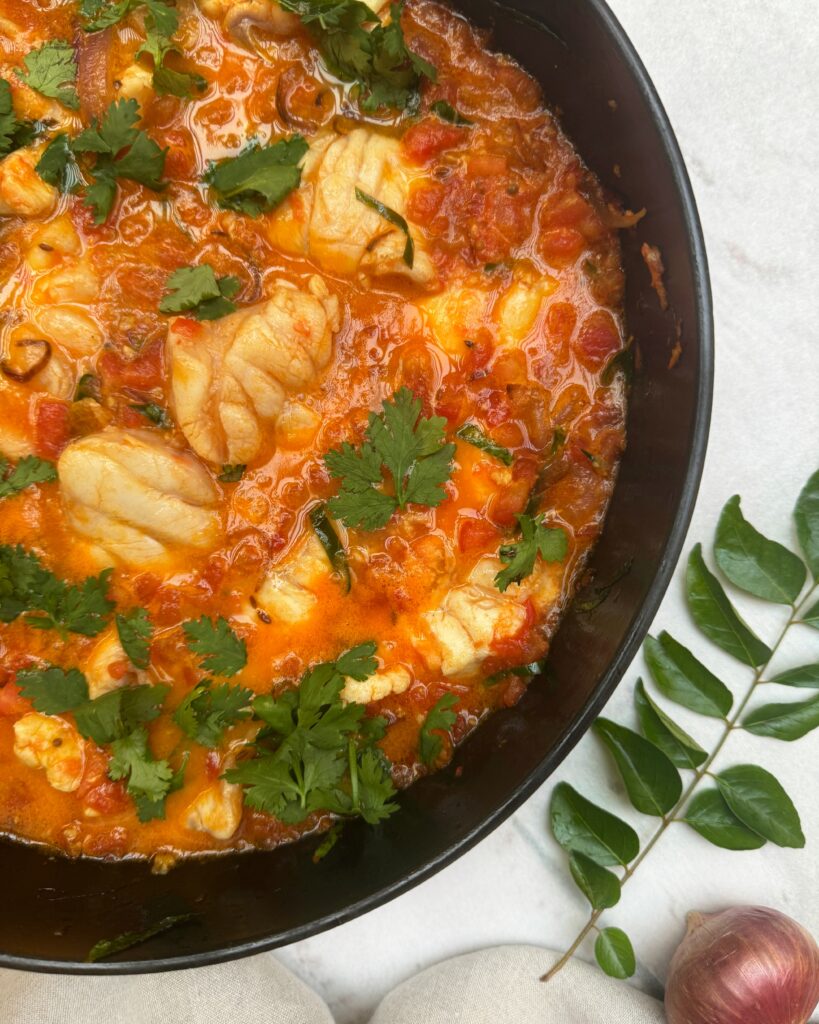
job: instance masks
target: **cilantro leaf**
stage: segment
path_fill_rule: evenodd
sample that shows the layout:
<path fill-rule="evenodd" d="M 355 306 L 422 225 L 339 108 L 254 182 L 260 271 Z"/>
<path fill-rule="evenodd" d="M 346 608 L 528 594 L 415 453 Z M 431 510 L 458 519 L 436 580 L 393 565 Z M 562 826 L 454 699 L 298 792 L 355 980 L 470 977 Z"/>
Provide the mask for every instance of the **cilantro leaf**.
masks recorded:
<path fill-rule="evenodd" d="M 299 164 L 308 151 L 308 144 L 301 135 L 296 135 L 264 147 L 252 145 L 237 156 L 211 165 L 202 180 L 215 191 L 217 203 L 220 207 L 256 217 L 273 209 L 300 185 L 301 177 Z"/>
<path fill-rule="evenodd" d="M 72 110 L 79 110 L 79 101 L 76 91 L 77 65 L 73 46 L 64 40 L 51 40 L 39 48 L 28 53 L 24 60 L 25 70 L 16 69 L 17 76 L 31 88 L 45 96 L 57 100 Z"/>
<path fill-rule="evenodd" d="M 185 622 L 183 626 L 189 649 L 193 652 L 204 656 L 201 665 L 203 669 L 214 674 L 229 677 L 235 675 L 244 668 L 247 662 L 246 643 L 234 633 L 226 619 L 220 616 L 215 623 L 204 614 L 200 619 Z"/>
<path fill-rule="evenodd" d="M 238 482 L 242 479 L 247 468 L 246 464 L 224 464 L 217 478 L 222 482 L 227 483 L 233 483 Z"/>
<path fill-rule="evenodd" d="M 85 31 L 92 33 L 110 27 L 120 21 L 133 10 L 143 6 L 147 8 L 147 15 L 150 20 L 150 26 L 161 35 L 171 37 L 178 29 L 178 14 L 172 3 L 165 0 L 80 0 L 80 13 Z"/>
<path fill-rule="evenodd" d="M 419 754 L 422 762 L 428 766 L 434 765 L 441 755 L 443 748 L 443 742 L 440 732 L 449 733 L 456 720 L 457 716 L 451 709 L 458 701 L 458 697 L 451 692 L 443 695 L 429 711 L 424 722 L 421 727 L 419 737 Z"/>
<path fill-rule="evenodd" d="M 0 545 L 0 621 L 11 622 L 23 613 L 42 612 L 41 616 L 27 618 L 28 624 L 38 628 L 50 628 L 92 636 L 96 635 L 106 626 L 106 617 L 115 604 L 107 598 L 107 589 L 112 570 L 105 570 L 97 577 L 90 577 L 81 584 L 70 584 L 60 579 L 42 566 L 37 556 L 18 546 Z"/>
<path fill-rule="evenodd" d="M 401 25 L 403 3 L 391 3 L 389 21 L 385 26 L 373 11 L 361 0 L 279 0 L 282 8 L 298 15 L 313 37 L 330 72 L 342 81 L 356 84 L 361 109 L 372 111 L 385 107 L 414 110 L 418 107 L 421 77 L 434 81 L 437 73 L 434 67 L 408 49 Z"/>
<path fill-rule="evenodd" d="M 121 687 L 94 699 L 85 701 L 72 709 L 80 734 L 101 746 L 123 738 L 139 726 L 155 719 L 160 715 L 162 706 L 171 688 L 164 684 Z"/>
<path fill-rule="evenodd" d="M 358 815 L 375 824 L 397 809 L 390 802 L 395 793 L 388 760 L 374 745 L 383 733 L 383 720 L 371 723 L 364 719 L 364 706 L 344 703 L 341 696 L 346 676 L 364 680 L 376 670 L 375 645 L 368 642 L 341 655 L 336 661 L 317 665 L 306 673 L 298 690 L 288 690 L 279 697 L 261 696 L 253 701 L 254 714 L 267 725 L 259 735 L 259 755 L 226 772 L 227 780 L 246 786 L 245 803 L 292 823 L 303 821 L 312 811 L 326 810 L 345 815 Z"/>
<path fill-rule="evenodd" d="M 82 183 L 83 179 L 70 145 L 70 141 L 66 133 L 58 133 L 49 143 L 43 152 L 35 168 L 36 173 L 46 182 L 64 193 L 72 192 Z"/>
<path fill-rule="evenodd" d="M 0 79 L 0 159 L 13 151 L 31 143 L 44 128 L 44 122 L 19 121 L 14 114 L 11 87 L 7 81 Z"/>
<path fill-rule="evenodd" d="M 94 212 L 95 224 L 104 223 L 116 198 L 118 178 L 129 179 L 157 191 L 165 187 L 162 177 L 167 150 L 162 148 L 144 132 L 135 127 L 140 118 L 139 105 L 135 99 L 122 99 L 111 103 L 101 123 L 96 120 L 73 140 L 70 147 L 73 153 L 91 154 L 97 157 L 91 173 L 94 179 L 86 193 L 85 202 Z"/>
<path fill-rule="evenodd" d="M 502 546 L 499 551 L 499 558 L 508 566 L 495 575 L 495 583 L 499 591 L 505 592 L 510 584 L 519 583 L 533 572 L 536 560 L 539 553 L 544 562 L 562 562 L 568 553 L 568 536 L 562 527 L 550 528 L 543 525 L 543 514 L 536 517 L 524 514 L 516 516 L 521 530 L 521 539 L 517 543 Z"/>
<path fill-rule="evenodd" d="M 172 428 L 173 422 L 167 410 L 155 403 L 150 402 L 146 403 L 130 404 L 130 408 L 140 413 L 153 423 L 160 429 L 167 430 Z"/>
<path fill-rule="evenodd" d="M 374 197 L 356 187 L 355 191 L 356 199 L 376 212 L 384 219 L 402 231 L 406 237 L 406 243 L 403 255 L 403 260 L 410 269 L 414 266 L 414 243 L 409 230 L 409 226 L 405 218 Z"/>
<path fill-rule="evenodd" d="M 14 495 L 32 485 L 56 481 L 57 477 L 56 468 L 53 463 L 34 456 L 29 456 L 22 458 L 12 470 L 6 458 L 0 456 L 0 499 Z"/>
<path fill-rule="evenodd" d="M 194 688 L 184 699 L 174 713 L 174 722 L 192 739 L 204 747 L 215 748 L 221 743 L 225 730 L 232 725 L 249 717 L 251 701 L 254 695 L 252 690 L 224 683 L 213 687 L 207 679 Z"/>
<path fill-rule="evenodd" d="M 138 669 L 147 669 L 150 661 L 150 643 L 153 631 L 150 619 L 146 610 L 142 608 L 135 608 L 128 612 L 116 615 L 115 620 L 116 627 L 120 642 L 124 651 L 134 666 Z"/>
<path fill-rule="evenodd" d="M 425 418 L 421 415 L 421 403 L 408 388 L 401 388 L 390 401 L 385 401 L 380 415 L 370 414 L 365 443 L 357 450 L 345 442 L 341 449 L 329 451 L 324 460 L 332 475 L 343 480 L 338 495 L 328 502 L 329 513 L 349 526 L 372 530 L 386 525 L 394 511 L 412 502 L 437 507 L 447 496 L 443 486 L 451 474 L 455 444 L 442 444 L 446 420 L 440 417 Z M 395 496 L 375 488 L 383 482 L 383 465 L 390 472 Z"/>
<path fill-rule="evenodd" d="M 449 123 L 459 126 L 471 126 L 475 123 L 464 117 L 453 107 L 446 100 L 439 100 L 431 104 L 430 110 L 440 118 Z"/>
<path fill-rule="evenodd" d="M 75 668 L 66 671 L 61 668 L 53 666 L 45 669 L 28 669 L 17 672 L 16 683 L 20 688 L 21 696 L 31 701 L 36 711 L 46 715 L 59 715 L 72 710 L 81 703 L 88 700 L 88 686 L 84 674 Z"/>
<path fill-rule="evenodd" d="M 204 264 L 196 267 L 190 266 L 180 268 L 170 275 L 166 284 L 167 293 L 160 302 L 160 311 L 167 314 L 189 312 L 198 320 L 215 320 L 235 311 L 236 305 L 229 300 L 239 291 L 241 284 L 237 277 L 229 276 L 217 278 L 211 265 Z"/>
<path fill-rule="evenodd" d="M 150 750 L 146 729 L 140 726 L 128 735 L 112 743 L 112 757 L 109 767 L 109 777 L 115 781 L 122 779 L 127 780 L 126 788 L 136 804 L 138 817 L 143 822 L 164 817 L 165 799 L 170 792 L 181 785 L 185 764 L 181 768 L 182 776 L 174 772 L 167 760 L 156 760 Z"/>
<path fill-rule="evenodd" d="M 511 466 L 514 461 L 514 457 L 511 451 L 495 442 L 474 423 L 464 423 L 456 432 L 456 436 L 477 448 L 496 458 L 505 465 Z"/>
<path fill-rule="evenodd" d="M 326 554 L 335 574 L 339 575 L 343 580 L 345 592 L 349 594 L 351 587 L 351 578 L 347 553 L 339 537 L 333 524 L 327 514 L 327 507 L 323 502 L 310 509 L 309 518 L 314 531 Z"/>

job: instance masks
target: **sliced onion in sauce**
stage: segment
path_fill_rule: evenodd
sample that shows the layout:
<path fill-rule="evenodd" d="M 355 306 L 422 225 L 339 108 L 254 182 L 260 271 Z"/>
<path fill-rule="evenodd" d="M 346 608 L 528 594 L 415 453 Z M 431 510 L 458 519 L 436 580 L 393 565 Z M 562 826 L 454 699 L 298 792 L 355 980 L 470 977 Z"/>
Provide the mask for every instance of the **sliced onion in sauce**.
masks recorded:
<path fill-rule="evenodd" d="M 23 383 L 28 382 L 45 368 L 51 359 L 52 347 L 50 343 L 43 339 L 23 339 L 12 343 L 12 350 L 7 358 L 0 361 L 0 368 L 4 375 L 15 381 Z"/>
<path fill-rule="evenodd" d="M 77 80 L 77 88 L 83 108 L 92 116 L 101 117 L 107 105 L 109 62 L 109 55 L 112 49 L 112 30 L 108 28 L 98 32 L 81 34 L 77 50 L 78 71 Z"/>
<path fill-rule="evenodd" d="M 325 123 L 332 114 L 335 105 L 332 91 L 311 78 L 306 78 L 302 69 L 294 65 L 284 71 L 278 79 L 275 101 L 278 114 L 289 127 L 309 132 L 314 131 Z"/>

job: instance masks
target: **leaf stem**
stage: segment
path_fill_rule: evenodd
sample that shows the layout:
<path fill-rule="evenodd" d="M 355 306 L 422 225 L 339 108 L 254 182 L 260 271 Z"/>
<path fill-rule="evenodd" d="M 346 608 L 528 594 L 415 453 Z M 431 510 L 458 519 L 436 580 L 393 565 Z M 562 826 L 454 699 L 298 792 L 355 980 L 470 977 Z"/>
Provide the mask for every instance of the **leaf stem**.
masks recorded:
<path fill-rule="evenodd" d="M 739 720 L 791 627 L 797 622 L 801 610 L 812 598 L 819 585 L 819 580 L 808 591 L 803 598 L 791 605 L 791 613 L 773 645 L 767 661 L 755 670 L 749 686 L 742 699 L 725 721 L 724 730 L 708 758 L 694 772 L 693 778 L 671 810 L 662 818 L 659 826 L 635 859 L 625 867 L 621 880 L 621 889 L 632 876 L 664 834 L 671 823 L 682 820 L 679 815 L 704 777 L 711 774 L 709 769 L 722 750 L 728 738 L 735 729 L 740 728 Z M 547 982 L 563 969 L 590 933 L 597 928 L 597 922 L 603 913 L 603 909 L 593 911 L 588 920 L 566 952 L 540 980 Z"/>

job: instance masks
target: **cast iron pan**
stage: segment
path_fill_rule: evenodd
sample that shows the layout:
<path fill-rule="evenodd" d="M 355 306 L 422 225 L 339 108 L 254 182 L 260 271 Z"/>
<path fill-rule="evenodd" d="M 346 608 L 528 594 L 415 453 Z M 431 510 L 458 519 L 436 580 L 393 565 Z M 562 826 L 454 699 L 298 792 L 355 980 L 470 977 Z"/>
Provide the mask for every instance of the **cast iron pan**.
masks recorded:
<path fill-rule="evenodd" d="M 152 876 L 144 864 L 64 860 L 13 843 L 0 844 L 0 875 L 4 880 L 0 925 L 0 965 L 37 970 L 110 973 L 186 968 L 258 952 L 307 937 L 367 911 L 408 890 L 465 852 L 504 820 L 554 771 L 600 711 L 644 638 L 678 558 L 696 494 L 705 453 L 712 389 L 713 336 L 708 272 L 700 226 L 686 171 L 668 120 L 643 65 L 603 0 L 463 0 L 463 9 L 480 24 L 494 26 L 493 46 L 511 54 L 541 81 L 547 101 L 559 110 L 564 127 L 589 165 L 629 209 L 650 211 L 637 228 L 624 234 L 629 328 L 639 345 L 643 365 L 633 384 L 629 415 L 629 442 L 605 530 L 591 563 L 600 586 L 617 579 L 606 600 L 590 611 L 573 606 L 558 632 L 546 675 L 534 681 L 518 706 L 495 714 L 457 753 L 449 769 L 416 785 L 401 796 L 402 810 L 377 829 L 351 824 L 332 853 L 315 865 L 310 841 L 274 851 L 187 863 L 165 876 Z M 165 916 L 187 913 L 195 918 L 109 961 L 88 967 L 82 961 L 96 940 L 146 928 Z M 645 241 L 661 247 L 671 308 L 662 313 L 639 250 Z M 676 368 L 667 368 L 680 325 L 683 352 Z"/>

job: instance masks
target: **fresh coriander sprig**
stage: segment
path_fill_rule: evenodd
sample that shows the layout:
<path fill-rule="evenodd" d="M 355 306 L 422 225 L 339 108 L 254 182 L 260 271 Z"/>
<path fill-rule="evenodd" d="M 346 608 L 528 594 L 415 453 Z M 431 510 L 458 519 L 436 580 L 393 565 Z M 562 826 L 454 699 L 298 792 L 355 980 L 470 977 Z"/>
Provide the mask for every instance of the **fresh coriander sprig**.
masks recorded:
<path fill-rule="evenodd" d="M 34 90 L 49 98 L 55 99 L 70 109 L 75 110 L 79 109 L 79 101 L 76 90 L 77 66 L 74 47 L 64 40 L 51 40 L 39 48 L 29 52 L 24 59 L 24 70 L 17 69 L 16 74 L 24 83 Z"/>
<path fill-rule="evenodd" d="M 57 478 L 56 468 L 53 463 L 34 456 L 27 456 L 22 459 L 12 468 L 9 462 L 4 457 L 0 455 L 0 499 L 12 496 L 27 488 L 36 484 L 54 482 Z"/>
<path fill-rule="evenodd" d="M 299 186 L 301 179 L 300 163 L 308 150 L 308 144 L 299 134 L 263 147 L 252 145 L 237 156 L 211 165 L 202 180 L 210 186 L 220 207 L 255 217 L 271 211 Z"/>
<path fill-rule="evenodd" d="M 182 624 L 190 651 L 203 656 L 201 666 L 205 671 L 221 676 L 232 677 L 242 670 L 247 662 L 247 651 L 245 641 L 236 635 L 225 618 L 220 617 L 214 622 L 204 615 L 197 620 L 191 620 Z"/>
<path fill-rule="evenodd" d="M 47 147 L 35 169 L 46 182 L 66 192 L 84 186 L 85 204 L 93 210 L 95 224 L 102 224 L 110 213 L 117 195 L 117 180 L 123 179 L 131 180 L 158 192 L 166 186 L 162 178 L 167 150 L 162 148 L 143 131 L 135 127 L 140 118 L 139 105 L 135 99 L 122 99 L 111 104 L 100 123 L 95 119 L 91 125 L 71 141 L 65 133 L 58 134 Z M 76 161 L 80 155 L 89 163 L 84 174 Z M 91 184 L 84 185 L 86 176 Z"/>
<path fill-rule="evenodd" d="M 241 283 L 235 276 L 225 276 L 218 278 L 210 265 L 204 264 L 196 267 L 190 266 L 180 268 L 170 275 L 166 283 L 166 294 L 160 302 L 160 311 L 166 314 L 188 313 L 200 321 L 216 320 L 235 311 L 237 306 L 230 300 L 240 291 Z"/>
<path fill-rule="evenodd" d="M 385 25 L 363 0 L 280 0 L 280 6 L 285 10 L 298 14 L 312 35 L 330 72 L 342 81 L 355 84 L 360 105 L 364 111 L 375 111 L 383 107 L 413 112 L 419 106 L 422 79 L 437 80 L 436 68 L 408 49 L 401 25 L 403 2 L 391 4 L 389 21 Z"/>
<path fill-rule="evenodd" d="M 250 716 L 250 704 L 254 694 L 250 689 L 225 683 L 214 686 L 210 680 L 204 680 L 187 695 L 174 713 L 174 720 L 186 735 L 202 746 L 214 748 L 219 746 L 227 729 Z"/>
<path fill-rule="evenodd" d="M 98 577 L 90 577 L 80 584 L 68 584 L 43 567 L 37 556 L 20 546 L 0 545 L 0 621 L 10 622 L 25 614 L 28 625 L 43 629 L 49 628 L 91 636 L 97 635 L 106 626 L 108 616 L 115 603 L 107 598 L 108 585 L 112 570 L 104 570 Z"/>
<path fill-rule="evenodd" d="M 436 507 L 447 497 L 443 486 L 451 475 L 455 444 L 444 443 L 446 420 L 441 417 L 427 418 L 421 415 L 421 402 L 405 386 L 395 394 L 392 401 L 384 401 L 381 414 L 370 413 L 365 442 L 358 450 L 345 441 L 340 450 L 332 450 L 325 457 L 325 462 L 332 475 L 342 480 L 340 492 L 328 502 L 329 513 L 349 526 L 372 530 L 385 526 L 395 511 L 413 503 Z M 393 493 L 382 490 L 387 469 Z"/>
<path fill-rule="evenodd" d="M 136 608 L 126 613 L 116 615 L 115 620 L 116 627 L 120 642 L 125 653 L 135 667 L 142 670 L 147 669 L 150 661 L 150 644 L 153 632 L 153 628 L 147 612 L 144 608 Z"/>
<path fill-rule="evenodd" d="M 560 971 L 592 932 L 597 932 L 594 953 L 601 968 L 613 977 L 628 978 L 636 970 L 636 958 L 629 937 L 617 927 L 599 928 L 600 917 L 619 901 L 622 889 L 673 824 L 683 823 L 721 850 L 754 851 L 769 842 L 784 848 L 799 848 L 806 844 L 798 812 L 777 778 L 757 764 L 741 764 L 715 771 L 713 765 L 736 729 L 782 741 L 796 741 L 819 726 L 819 694 L 804 701 L 767 703 L 748 709 L 763 685 L 819 688 L 819 663 L 803 665 L 772 675 L 769 668 L 792 628 L 819 628 L 819 471 L 812 476 L 799 495 L 794 514 L 803 558 L 757 531 L 742 515 L 739 497 L 730 498 L 720 516 L 713 549 L 716 563 L 729 584 L 762 600 L 788 607 L 788 616 L 777 637 L 769 646 L 740 618 L 722 582 L 707 566 L 700 544 L 691 551 L 686 572 L 686 598 L 694 622 L 704 636 L 752 672 L 743 696 L 736 701 L 732 690 L 685 647 L 666 632 L 646 639 L 643 651 L 652 680 L 662 697 L 695 713 L 722 721 L 723 729 L 709 751 L 679 725 L 639 679 L 634 691 L 639 733 L 602 718 L 594 729 L 612 756 L 633 807 L 660 820 L 641 850 L 636 831 L 618 816 L 591 803 L 565 782 L 553 791 L 550 813 L 553 836 L 568 854 L 571 875 L 591 905 L 591 915 L 567 951 L 542 979 L 547 981 Z M 706 777 L 714 784 L 702 789 Z"/>
<path fill-rule="evenodd" d="M 521 532 L 521 538 L 517 542 L 501 546 L 499 553 L 500 560 L 506 564 L 506 568 L 496 574 L 495 584 L 502 593 L 513 583 L 519 583 L 533 572 L 538 555 L 546 562 L 562 562 L 568 553 L 568 538 L 565 530 L 561 527 L 548 527 L 544 525 L 544 515 L 534 516 L 524 514 L 516 516 Z"/>
<path fill-rule="evenodd" d="M 364 718 L 365 708 L 359 704 L 345 704 L 341 697 L 346 677 L 363 681 L 376 671 L 375 643 L 367 643 L 342 654 L 336 661 L 317 665 L 305 674 L 298 689 L 286 690 L 280 697 L 260 696 L 253 701 L 253 713 L 265 724 L 256 746 L 256 756 L 225 772 L 228 781 L 245 786 L 245 802 L 252 807 L 274 815 L 288 823 L 300 823 L 312 812 L 323 810 L 347 816 L 359 816 L 374 825 L 398 809 L 393 801 L 395 790 L 388 761 L 376 745 L 384 730 L 383 720 Z"/>

